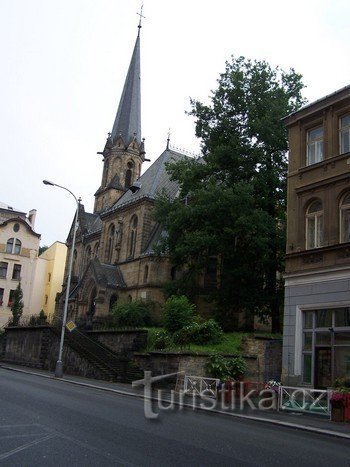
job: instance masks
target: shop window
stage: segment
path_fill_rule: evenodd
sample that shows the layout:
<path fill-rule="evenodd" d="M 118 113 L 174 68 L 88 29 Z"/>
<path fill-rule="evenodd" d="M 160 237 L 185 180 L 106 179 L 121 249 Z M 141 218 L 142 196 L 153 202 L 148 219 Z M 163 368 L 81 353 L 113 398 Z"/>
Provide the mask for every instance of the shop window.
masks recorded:
<path fill-rule="evenodd" d="M 311 384 L 312 376 L 312 354 L 304 354 L 303 359 L 303 382 L 306 384 Z"/>
<path fill-rule="evenodd" d="M 316 313 L 316 320 L 315 327 L 318 328 L 322 328 L 326 327 L 328 328 L 332 327 L 332 310 L 326 309 L 322 309 L 324 310 L 317 310 Z"/>
<path fill-rule="evenodd" d="M 7 274 L 8 264 L 7 262 L 0 262 L 0 278 L 6 278 Z"/>
<path fill-rule="evenodd" d="M 334 322 L 335 327 L 350 327 L 350 308 L 344 308 L 336 311 L 338 312 L 336 313 L 335 314 L 335 324 Z"/>
<path fill-rule="evenodd" d="M 340 118 L 339 123 L 339 128 L 340 148 L 340 154 L 344 154 L 345 153 L 350 152 L 350 114 Z"/>
<path fill-rule="evenodd" d="M 21 265 L 19 264 L 14 264 L 13 270 L 12 279 L 19 280 L 21 279 Z"/>
<path fill-rule="evenodd" d="M 323 244 L 323 209 L 321 201 L 314 201 L 309 207 L 307 211 L 306 218 L 306 249 L 320 248 Z"/>
<path fill-rule="evenodd" d="M 322 161 L 324 157 L 323 152 L 323 127 L 322 126 L 309 130 L 307 133 L 307 165 L 311 165 Z"/>
<path fill-rule="evenodd" d="M 350 193 L 348 193 L 342 198 L 340 206 L 340 241 L 343 242 L 350 242 Z"/>

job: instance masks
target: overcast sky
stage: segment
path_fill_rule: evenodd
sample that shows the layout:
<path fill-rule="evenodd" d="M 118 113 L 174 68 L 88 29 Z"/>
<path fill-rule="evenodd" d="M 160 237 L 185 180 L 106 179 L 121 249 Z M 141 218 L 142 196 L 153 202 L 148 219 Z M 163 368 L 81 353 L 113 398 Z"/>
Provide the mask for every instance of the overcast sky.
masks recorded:
<path fill-rule="evenodd" d="M 63 190 L 43 185 L 42 180 L 46 178 L 69 188 L 82 199 L 87 211 L 92 211 L 94 195 L 101 181 L 102 159 L 96 153 L 103 149 L 107 133 L 111 130 L 136 37 L 140 0 L 0 0 L 0 52 L 2 69 L 0 77 L 0 103 L 1 180 L 0 201 L 27 212 L 33 208 L 37 209 L 36 231 L 42 235 L 41 245 L 50 245 L 56 240 L 65 241 L 75 210 L 74 200 Z M 147 156 L 153 162 L 165 148 L 168 129 L 171 128 L 171 144 L 198 153 L 200 146 L 194 135 L 194 121 L 184 113 L 189 109 L 189 97 L 206 101 L 231 55 L 266 60 L 285 69 L 293 67 L 304 76 L 306 88 L 303 95 L 311 102 L 350 83 L 350 34 L 349 30 L 350 0 L 295 0 L 291 2 L 276 0 L 218 0 L 214 2 L 191 0 L 145 0 L 141 44 L 142 130 L 146 143 Z"/>

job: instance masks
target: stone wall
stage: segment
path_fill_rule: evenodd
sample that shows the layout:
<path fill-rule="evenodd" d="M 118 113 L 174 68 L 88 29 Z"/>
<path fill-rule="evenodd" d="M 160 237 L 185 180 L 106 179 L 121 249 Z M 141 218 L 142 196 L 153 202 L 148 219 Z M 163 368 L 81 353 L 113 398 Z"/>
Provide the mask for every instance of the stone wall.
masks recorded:
<path fill-rule="evenodd" d="M 258 337 L 244 337 L 242 340 L 242 350 L 245 355 L 256 357 L 256 361 L 255 368 L 250 368 L 251 373 L 258 378 L 257 381 L 264 382 L 273 379 L 279 381 L 281 380 L 282 362 L 282 339 Z"/>
<path fill-rule="evenodd" d="M 10 327 L 6 329 L 5 338 L 4 350 L 1 361 L 50 371 L 54 371 L 58 355 L 60 338 L 53 332 L 49 326 L 34 326 L 32 327 Z M 68 346 L 64 346 L 63 352 L 64 374 L 72 374 L 99 379 L 106 379 L 105 375 Z"/>
<path fill-rule="evenodd" d="M 88 336 L 102 343 L 106 347 L 110 349 L 114 352 L 119 354 L 130 354 L 141 350 L 145 348 L 147 344 L 147 338 L 148 332 L 145 330 L 125 330 L 121 331 L 117 330 L 93 330 L 86 333 Z"/>

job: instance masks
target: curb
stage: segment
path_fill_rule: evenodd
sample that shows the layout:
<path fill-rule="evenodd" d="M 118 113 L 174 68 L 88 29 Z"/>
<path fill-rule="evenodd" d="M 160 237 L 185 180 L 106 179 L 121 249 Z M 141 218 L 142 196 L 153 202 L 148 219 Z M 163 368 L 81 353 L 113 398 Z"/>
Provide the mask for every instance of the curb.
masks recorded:
<path fill-rule="evenodd" d="M 213 413 L 230 417 L 245 419 L 257 422 L 266 423 L 299 430 L 345 439 L 350 439 L 350 434 L 309 426 L 278 420 L 262 417 L 257 417 L 250 415 L 239 414 L 215 409 L 211 410 L 196 405 L 196 410 L 208 413 Z M 48 379 L 69 383 L 75 385 L 103 391 L 110 392 L 120 395 L 137 398 L 143 400 L 145 395 L 130 392 L 118 389 L 114 389 L 64 378 L 57 378 L 54 376 L 37 373 L 29 370 L 24 370 L 10 367 L 0 364 L 0 368 L 7 370 L 33 375 Z M 193 410 L 193 406 L 189 404 L 182 404 L 182 406 Z M 152 396 L 151 400 L 158 401 L 158 398 Z M 178 406 L 181 405 L 176 401 L 173 403 Z M 168 400 L 162 399 L 165 403 Z"/>

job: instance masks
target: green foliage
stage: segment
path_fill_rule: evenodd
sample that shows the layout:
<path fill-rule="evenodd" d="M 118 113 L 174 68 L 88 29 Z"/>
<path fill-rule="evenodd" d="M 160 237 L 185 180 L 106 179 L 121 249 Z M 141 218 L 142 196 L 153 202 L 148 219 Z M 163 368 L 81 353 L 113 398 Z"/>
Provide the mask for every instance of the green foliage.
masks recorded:
<path fill-rule="evenodd" d="M 195 309 L 195 305 L 190 303 L 187 297 L 183 295 L 179 296 L 174 295 L 168 298 L 165 303 L 163 308 L 164 320 L 163 318 L 165 328 L 169 333 L 173 333 L 179 330 L 188 325 L 192 322 L 194 315 Z"/>
<path fill-rule="evenodd" d="M 40 246 L 39 249 L 39 256 L 46 251 L 49 247 L 45 245 L 44 246 Z"/>
<path fill-rule="evenodd" d="M 234 380 L 239 378 L 243 376 L 246 370 L 246 364 L 243 358 L 239 356 L 227 358 L 217 353 L 214 353 L 209 356 L 206 366 L 206 369 L 209 375 L 214 378 L 218 378 L 223 381 L 230 379 Z"/>
<path fill-rule="evenodd" d="M 215 320 L 211 319 L 210 320 L 200 323 L 195 322 L 188 325 L 179 330 L 173 335 L 173 339 L 175 343 L 181 346 L 189 345 L 191 343 L 200 345 L 213 344 L 221 342 L 223 338 L 223 332 L 221 328 Z"/>
<path fill-rule="evenodd" d="M 20 319 L 22 315 L 24 306 L 23 299 L 23 292 L 21 288 L 21 283 L 19 282 L 16 289 L 14 293 L 13 302 L 12 306 L 11 307 L 12 316 L 11 325 L 14 326 L 18 326 L 19 324 Z"/>
<path fill-rule="evenodd" d="M 47 316 L 44 311 L 45 310 L 41 310 L 39 314 L 40 315 L 31 315 L 30 319 L 28 324 L 31 326 L 35 326 L 48 324 L 47 323 Z"/>
<path fill-rule="evenodd" d="M 350 378 L 346 377 L 342 378 L 337 378 L 334 382 L 333 386 L 337 391 L 338 392 L 346 393 L 350 393 Z"/>
<path fill-rule="evenodd" d="M 153 341 L 153 349 L 156 350 L 163 350 L 172 346 L 173 342 L 171 336 L 167 331 L 163 330 L 158 330 L 154 332 Z"/>
<path fill-rule="evenodd" d="M 217 317 L 225 329 L 233 329 L 232 315 L 239 311 L 252 315 L 256 313 L 272 316 L 274 331 L 279 331 L 280 306 L 283 301 L 283 284 L 277 280 L 278 273 L 283 271 L 285 235 L 286 176 L 287 164 L 287 133 L 281 118 L 303 105 L 301 76 L 292 70 L 285 72 L 262 61 L 253 61 L 240 57 L 226 63 L 226 69 L 218 81 L 218 87 L 213 93 L 209 107 L 193 99 L 191 115 L 196 118 L 196 135 L 202 139 L 203 160 L 182 160 L 167 167 L 172 179 L 178 181 L 180 188 L 180 196 L 172 200 L 163 195 L 157 200 L 155 213 L 156 219 L 164 225 L 169 235 L 163 237 L 159 252 L 168 253 L 175 266 L 187 265 L 181 281 L 175 284 L 177 293 L 188 293 L 188 287 L 196 293 L 206 294 L 208 299 L 216 303 L 219 311 Z M 199 279 L 209 266 L 214 255 L 218 260 L 219 284 L 211 290 L 201 290 Z"/>
<path fill-rule="evenodd" d="M 149 326 L 151 323 L 151 316 L 150 309 L 153 304 L 143 301 L 136 301 L 128 303 L 116 303 L 113 308 L 111 312 L 111 327 L 138 327 Z"/>

